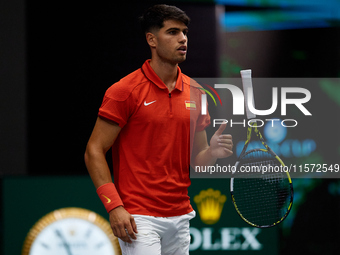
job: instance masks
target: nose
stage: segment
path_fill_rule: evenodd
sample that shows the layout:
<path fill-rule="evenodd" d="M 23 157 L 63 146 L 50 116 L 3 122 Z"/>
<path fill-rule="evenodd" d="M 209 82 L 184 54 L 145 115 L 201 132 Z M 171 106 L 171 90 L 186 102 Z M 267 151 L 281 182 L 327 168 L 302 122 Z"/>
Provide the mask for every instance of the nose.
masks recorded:
<path fill-rule="evenodd" d="M 179 41 L 180 43 L 184 43 L 187 42 L 187 35 L 183 32 L 180 33 Z"/>

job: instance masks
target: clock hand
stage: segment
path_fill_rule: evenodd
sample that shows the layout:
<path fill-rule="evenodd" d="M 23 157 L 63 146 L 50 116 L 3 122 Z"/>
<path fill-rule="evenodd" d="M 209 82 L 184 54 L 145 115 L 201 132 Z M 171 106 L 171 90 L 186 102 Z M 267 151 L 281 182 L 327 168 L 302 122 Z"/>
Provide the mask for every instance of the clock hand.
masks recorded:
<path fill-rule="evenodd" d="M 69 245 L 66 241 L 64 237 L 60 231 L 61 230 L 56 229 L 55 232 L 58 237 L 62 240 L 63 245 L 65 248 L 68 254 L 68 255 L 72 255 L 72 253 Z"/>

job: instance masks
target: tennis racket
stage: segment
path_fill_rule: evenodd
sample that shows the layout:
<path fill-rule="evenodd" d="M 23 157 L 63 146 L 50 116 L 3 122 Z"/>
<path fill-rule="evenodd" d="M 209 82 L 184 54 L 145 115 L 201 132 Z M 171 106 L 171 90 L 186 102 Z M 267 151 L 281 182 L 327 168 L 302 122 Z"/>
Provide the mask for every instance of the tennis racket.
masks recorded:
<path fill-rule="evenodd" d="M 245 104 L 248 121 L 247 138 L 243 149 L 235 165 L 230 183 L 230 188 L 232 200 L 236 210 L 240 217 L 246 222 L 252 226 L 260 228 L 266 228 L 275 226 L 284 220 L 288 215 L 292 207 L 293 199 L 293 186 L 289 173 L 284 171 L 284 163 L 266 143 L 263 137 L 257 127 L 256 116 L 249 110 L 247 102 Z M 246 102 L 249 93 L 253 94 L 252 90 L 251 70 L 242 70 L 241 74 L 245 99 Z M 246 151 L 253 133 L 253 131 L 261 142 L 264 148 L 259 148 Z M 254 99 L 252 95 L 251 99 L 254 106 Z"/>

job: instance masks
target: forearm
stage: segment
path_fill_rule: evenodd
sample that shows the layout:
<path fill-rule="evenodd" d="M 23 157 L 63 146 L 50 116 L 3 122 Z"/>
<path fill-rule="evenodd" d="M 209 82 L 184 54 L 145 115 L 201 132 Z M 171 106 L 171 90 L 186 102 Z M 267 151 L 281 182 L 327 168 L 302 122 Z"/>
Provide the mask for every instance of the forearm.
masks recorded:
<path fill-rule="evenodd" d="M 136 239 L 135 233 L 138 233 L 136 224 L 133 217 L 124 209 L 123 204 L 115 187 L 113 184 L 106 184 L 108 183 L 112 183 L 112 180 L 109 167 L 106 160 L 105 153 L 97 153 L 87 149 L 85 153 L 85 163 L 92 180 L 97 190 L 97 193 L 109 215 L 109 218 L 112 230 L 115 236 L 128 243 L 132 243 L 131 239 Z"/>
<path fill-rule="evenodd" d="M 215 164 L 217 160 L 217 158 L 212 156 L 211 153 L 210 147 L 208 146 L 197 154 L 194 160 L 194 165 L 197 166 L 210 166 Z"/>
<path fill-rule="evenodd" d="M 105 153 L 100 151 L 96 151 L 92 149 L 88 148 L 85 153 L 85 163 L 88 171 L 96 189 L 102 185 L 108 183 L 112 182 L 112 177 L 106 160 Z"/>
<path fill-rule="evenodd" d="M 101 151 L 95 150 L 87 149 L 85 156 L 85 161 L 88 171 L 95 186 L 98 195 L 106 209 L 108 213 L 119 206 L 123 206 L 123 203 L 117 191 L 115 186 L 112 182 L 111 174 L 105 156 L 105 152 L 101 153 Z"/>
<path fill-rule="evenodd" d="M 206 133 L 205 131 L 197 132 L 195 135 L 193 150 L 193 162 L 194 166 L 192 167 L 199 166 L 210 166 L 215 164 L 218 158 L 225 158 L 230 156 L 233 154 L 232 150 L 233 146 L 232 139 L 231 135 L 227 134 L 222 134 L 222 133 L 226 127 L 226 123 L 223 123 L 215 133 L 210 140 L 210 145 L 208 145 Z"/>

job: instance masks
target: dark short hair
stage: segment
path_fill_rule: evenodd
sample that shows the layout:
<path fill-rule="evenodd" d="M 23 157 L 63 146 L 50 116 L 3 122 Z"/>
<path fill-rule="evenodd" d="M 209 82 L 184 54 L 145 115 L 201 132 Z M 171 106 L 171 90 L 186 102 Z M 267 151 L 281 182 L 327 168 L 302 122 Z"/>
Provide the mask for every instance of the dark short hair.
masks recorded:
<path fill-rule="evenodd" d="M 186 14 L 186 13 L 177 7 L 175 6 L 167 5 L 163 4 L 159 4 L 151 7 L 147 9 L 143 15 L 139 17 L 140 24 L 142 29 L 145 33 L 149 32 L 153 29 L 159 29 L 163 27 L 164 25 L 164 21 L 169 20 L 175 20 L 183 22 L 187 27 L 188 23 L 189 25 L 190 19 Z"/>

